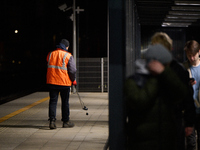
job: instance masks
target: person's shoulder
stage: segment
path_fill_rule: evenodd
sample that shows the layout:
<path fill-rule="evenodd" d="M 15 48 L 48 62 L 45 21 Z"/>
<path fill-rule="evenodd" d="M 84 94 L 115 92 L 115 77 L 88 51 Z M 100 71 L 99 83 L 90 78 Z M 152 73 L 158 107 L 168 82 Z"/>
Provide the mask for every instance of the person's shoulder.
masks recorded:
<path fill-rule="evenodd" d="M 189 77 L 189 73 L 187 69 L 183 66 L 184 65 L 180 63 L 176 60 L 173 60 L 172 65 L 171 63 L 170 68 L 172 68 L 172 69 L 180 78 L 183 82 L 187 82 L 188 84 Z"/>
<path fill-rule="evenodd" d="M 185 68 L 188 69 L 190 66 L 190 64 L 188 60 L 187 60 L 182 63 Z"/>
<path fill-rule="evenodd" d="M 143 78 L 144 75 L 136 73 L 132 75 L 131 75 L 126 78 L 126 80 L 136 80 L 140 78 Z"/>
<path fill-rule="evenodd" d="M 129 76 L 126 80 L 126 82 L 134 81 L 139 87 L 143 87 L 149 78 L 150 76 L 149 75 L 136 73 L 136 74 Z"/>
<path fill-rule="evenodd" d="M 187 62 L 181 63 L 177 61 L 178 60 L 173 59 L 170 66 L 173 68 L 185 70 L 186 72 L 186 68 L 184 64 L 185 63 Z"/>

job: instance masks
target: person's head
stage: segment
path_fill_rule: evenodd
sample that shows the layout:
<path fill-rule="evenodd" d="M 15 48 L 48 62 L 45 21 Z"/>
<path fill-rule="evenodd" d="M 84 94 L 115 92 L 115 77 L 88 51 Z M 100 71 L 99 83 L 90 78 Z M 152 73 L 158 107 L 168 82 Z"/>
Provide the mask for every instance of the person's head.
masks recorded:
<path fill-rule="evenodd" d="M 60 43 L 61 43 L 62 45 L 63 43 L 66 48 L 68 51 L 69 45 L 69 41 L 66 39 L 62 39 Z"/>
<path fill-rule="evenodd" d="M 62 39 L 59 44 L 58 46 L 57 44 L 57 48 L 60 48 L 64 50 L 68 51 L 69 45 L 70 45 L 68 40 L 66 39 Z"/>
<path fill-rule="evenodd" d="M 191 64 L 192 64 L 197 61 L 199 60 L 200 48 L 200 46 L 198 42 L 194 40 L 189 40 L 191 41 L 187 41 L 184 47 L 184 51 L 186 52 L 187 57 Z"/>
<path fill-rule="evenodd" d="M 151 40 L 151 44 L 153 45 L 157 44 L 161 44 L 166 48 L 171 51 L 172 50 L 173 42 L 172 40 L 166 33 L 162 32 L 157 32 L 152 36 Z"/>
<path fill-rule="evenodd" d="M 165 47 L 161 44 L 153 44 L 155 45 L 150 45 L 146 52 L 145 53 L 145 60 L 146 58 L 147 62 L 150 62 L 152 60 L 156 60 L 163 64 L 163 65 L 167 65 L 171 62 L 173 57 L 172 56 L 171 52 Z"/>

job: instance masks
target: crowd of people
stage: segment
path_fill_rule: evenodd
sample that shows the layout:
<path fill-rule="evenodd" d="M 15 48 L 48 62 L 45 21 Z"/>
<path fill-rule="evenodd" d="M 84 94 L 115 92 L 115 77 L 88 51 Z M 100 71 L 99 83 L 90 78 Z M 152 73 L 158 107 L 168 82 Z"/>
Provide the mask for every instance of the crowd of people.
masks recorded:
<path fill-rule="evenodd" d="M 135 74 L 125 80 L 124 90 L 127 109 L 127 149 L 134 150 L 193 150 L 200 149 L 200 107 L 199 96 L 200 74 L 200 62 L 199 57 L 200 47 L 198 42 L 193 40 L 186 42 L 185 47 L 183 48 L 186 54 L 188 61 L 184 62 L 178 62 L 172 55 L 173 40 L 164 32 L 156 32 L 151 39 L 151 43 L 144 55 L 144 59 L 137 59 L 135 63 L 136 67 Z"/>

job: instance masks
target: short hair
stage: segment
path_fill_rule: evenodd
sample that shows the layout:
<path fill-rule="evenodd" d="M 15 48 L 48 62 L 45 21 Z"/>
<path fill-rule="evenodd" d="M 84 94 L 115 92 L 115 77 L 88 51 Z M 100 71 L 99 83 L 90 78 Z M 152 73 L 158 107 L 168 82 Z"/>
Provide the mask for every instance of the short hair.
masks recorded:
<path fill-rule="evenodd" d="M 172 49 L 173 41 L 166 33 L 162 32 L 157 32 L 152 36 L 151 40 L 151 44 L 154 44 L 152 45 L 157 44 L 161 44 L 166 48 L 171 51 Z"/>
<path fill-rule="evenodd" d="M 184 51 L 187 53 L 190 53 L 194 55 L 199 52 L 200 46 L 198 42 L 194 40 L 189 40 L 191 41 L 187 41 L 184 47 Z"/>

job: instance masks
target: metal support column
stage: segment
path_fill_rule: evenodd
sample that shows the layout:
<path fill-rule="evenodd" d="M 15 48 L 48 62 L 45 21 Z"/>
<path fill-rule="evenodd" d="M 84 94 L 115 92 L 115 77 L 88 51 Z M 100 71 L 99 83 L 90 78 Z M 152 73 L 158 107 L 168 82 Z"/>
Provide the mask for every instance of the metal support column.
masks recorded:
<path fill-rule="evenodd" d="M 104 60 L 105 59 L 101 58 L 101 91 L 103 94 L 104 90 Z"/>
<path fill-rule="evenodd" d="M 125 149 L 125 144 L 126 140 L 125 133 L 125 117 L 124 110 L 123 91 L 123 87 L 125 75 L 125 38 L 126 33 L 125 30 L 125 1 L 123 0 L 109 0 L 108 4 L 109 6 L 109 149 L 112 150 L 121 150 Z"/>

